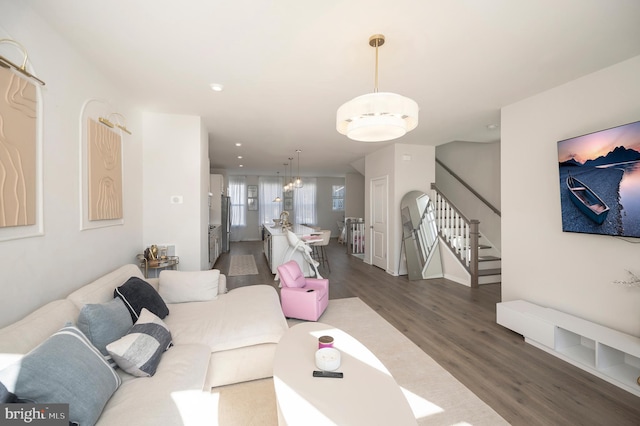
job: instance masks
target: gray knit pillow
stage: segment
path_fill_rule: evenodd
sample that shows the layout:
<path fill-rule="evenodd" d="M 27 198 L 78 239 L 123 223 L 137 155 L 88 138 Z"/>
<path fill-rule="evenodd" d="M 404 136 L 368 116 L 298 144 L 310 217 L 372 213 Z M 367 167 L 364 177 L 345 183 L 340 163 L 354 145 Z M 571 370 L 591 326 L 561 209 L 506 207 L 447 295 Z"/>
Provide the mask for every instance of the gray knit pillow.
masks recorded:
<path fill-rule="evenodd" d="M 106 345 L 113 342 L 124 336 L 129 331 L 133 324 L 129 311 L 122 300 L 119 298 L 115 298 L 108 302 L 101 304 L 87 304 L 82 307 L 77 322 L 78 327 L 89 339 L 94 345 L 105 357 L 112 367 L 116 368 L 116 364 L 111 358 L 106 349 Z"/>
<path fill-rule="evenodd" d="M 163 352 L 167 350 L 172 344 L 171 333 L 162 320 L 145 308 L 143 308 L 138 319 L 127 335 L 107 345 L 106 349 L 120 368 L 132 375 L 141 377 L 154 376 Z"/>

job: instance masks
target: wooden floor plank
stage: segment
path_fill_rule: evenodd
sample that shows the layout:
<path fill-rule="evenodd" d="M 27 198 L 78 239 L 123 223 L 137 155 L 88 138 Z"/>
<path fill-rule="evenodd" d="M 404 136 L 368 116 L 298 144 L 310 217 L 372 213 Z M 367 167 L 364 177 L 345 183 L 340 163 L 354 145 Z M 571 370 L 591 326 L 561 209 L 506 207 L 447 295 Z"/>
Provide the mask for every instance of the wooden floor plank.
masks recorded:
<path fill-rule="evenodd" d="M 331 270 L 319 269 L 330 281 L 330 298 L 359 297 L 513 425 L 640 425 L 640 398 L 629 393 L 524 342 L 523 337 L 496 324 L 496 303 L 500 301 L 501 291 L 500 284 L 483 285 L 474 289 L 443 279 L 409 281 L 406 276 L 394 277 L 354 256 L 347 254 L 345 246 L 332 239 L 327 249 Z M 228 288 L 257 284 L 271 284 L 278 290 L 278 284 L 270 272 L 264 256 L 262 241 L 231 243 L 231 252 L 221 256 L 215 266 L 224 273 L 228 271 L 231 254 L 253 254 L 259 270 L 259 275 L 227 277 Z"/>

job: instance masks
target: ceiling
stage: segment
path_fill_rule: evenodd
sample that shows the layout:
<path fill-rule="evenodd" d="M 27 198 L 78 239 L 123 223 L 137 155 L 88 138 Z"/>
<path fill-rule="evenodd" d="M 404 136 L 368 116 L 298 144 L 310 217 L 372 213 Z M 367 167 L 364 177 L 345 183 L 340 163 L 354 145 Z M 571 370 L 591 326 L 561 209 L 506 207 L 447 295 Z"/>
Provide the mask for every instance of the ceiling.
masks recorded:
<path fill-rule="evenodd" d="M 284 164 L 300 148 L 300 171 L 303 176 L 340 176 L 356 170 L 350 164 L 362 164 L 363 156 L 393 142 L 436 146 L 453 141 L 492 142 L 500 140 L 500 128 L 490 129 L 488 125 L 499 125 L 501 107 L 640 54 L 640 0 L 329 0 L 315 1 L 293 0 L 108 0 L 27 0 L 42 17 L 82 54 L 124 88 L 134 104 L 144 110 L 201 116 L 208 130 L 211 167 L 232 174 L 258 175 L 284 173 Z M 384 33 L 386 41 L 379 51 L 379 90 L 409 96 L 421 106 L 419 127 L 398 140 L 384 143 L 353 142 L 335 130 L 336 109 L 351 98 L 374 91 L 375 50 L 367 44 L 370 35 Z M 224 84 L 223 92 L 211 91 L 210 83 Z"/>

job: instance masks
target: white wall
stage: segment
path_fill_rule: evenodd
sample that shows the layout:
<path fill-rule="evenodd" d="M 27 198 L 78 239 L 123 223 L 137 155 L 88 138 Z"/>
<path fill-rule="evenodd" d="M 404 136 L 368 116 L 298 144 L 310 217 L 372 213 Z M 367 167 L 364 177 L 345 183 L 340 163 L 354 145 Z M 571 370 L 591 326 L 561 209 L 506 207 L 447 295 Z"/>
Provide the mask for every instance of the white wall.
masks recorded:
<path fill-rule="evenodd" d="M 38 16 L 23 2 L 3 2 L 0 17 L 0 37 L 18 40 L 27 49 L 34 73 L 47 83 L 42 90 L 43 114 L 43 183 L 44 236 L 0 242 L 0 327 L 20 318 L 37 307 L 53 299 L 64 297 L 72 291 L 101 275 L 126 263 L 133 263 L 142 243 L 142 147 L 142 130 L 140 113 L 132 108 L 122 90 L 103 76 L 100 70 L 87 63 Z M 83 103 L 89 98 L 100 98 L 108 101 L 114 110 L 126 116 L 127 127 L 133 132 L 131 136 L 124 134 L 122 138 L 124 225 L 80 231 L 81 216 L 80 193 L 80 116 Z M 1 44 L 0 54 L 21 61 L 21 57 L 11 45 Z"/>
<path fill-rule="evenodd" d="M 557 141 L 629 122 L 640 120 L 640 60 L 639 56 L 503 108 L 501 121 L 502 209 L 502 297 L 504 301 L 522 299 L 560 310 L 633 335 L 640 336 L 640 289 L 625 288 L 612 282 L 628 278 L 625 269 L 640 274 L 640 246 L 637 239 L 626 239 L 604 236 L 562 232 L 559 187 Z"/>
<path fill-rule="evenodd" d="M 345 176 L 345 184 L 346 188 L 345 193 L 345 208 L 344 217 L 353 217 L 364 218 L 365 210 L 365 182 L 364 175 L 357 173 L 350 173 Z"/>
<path fill-rule="evenodd" d="M 196 116 L 151 113 L 143 113 L 144 153 L 144 220 L 143 235 L 144 247 L 154 244 L 173 244 L 180 259 L 180 270 L 201 270 L 208 269 L 208 207 L 209 173 L 207 137 L 200 117 Z M 172 201 L 176 197 L 181 197 L 181 202 Z"/>
<path fill-rule="evenodd" d="M 501 206 L 500 167 L 500 143 L 478 143 L 456 141 L 436 147 L 436 157 L 500 211 Z M 454 178 L 440 165 L 436 165 L 436 183 L 440 191 L 469 219 L 476 219 L 480 221 L 480 231 L 487 241 L 482 242 L 492 244 L 499 252 L 501 248 L 501 218 Z"/>
<path fill-rule="evenodd" d="M 317 204 L 318 208 L 317 213 L 317 225 L 323 229 L 332 231 L 331 238 L 338 237 L 338 229 L 337 222 L 343 220 L 345 216 L 345 211 L 333 211 L 333 185 L 345 185 L 345 178 L 337 178 L 324 177 L 316 179 L 317 185 Z"/>
<path fill-rule="evenodd" d="M 386 272 L 397 276 L 399 272 L 399 263 L 402 239 L 402 228 L 400 214 L 400 203 L 405 194 L 415 190 L 429 193 L 431 183 L 435 181 L 435 146 L 410 145 L 397 143 L 383 148 L 367 156 L 365 162 L 365 229 L 369 229 L 371 218 L 371 203 L 370 192 L 372 180 L 386 176 L 388 180 L 389 190 L 388 208 L 387 263 Z M 370 234 L 365 237 L 365 261 L 371 264 L 370 239 Z"/>

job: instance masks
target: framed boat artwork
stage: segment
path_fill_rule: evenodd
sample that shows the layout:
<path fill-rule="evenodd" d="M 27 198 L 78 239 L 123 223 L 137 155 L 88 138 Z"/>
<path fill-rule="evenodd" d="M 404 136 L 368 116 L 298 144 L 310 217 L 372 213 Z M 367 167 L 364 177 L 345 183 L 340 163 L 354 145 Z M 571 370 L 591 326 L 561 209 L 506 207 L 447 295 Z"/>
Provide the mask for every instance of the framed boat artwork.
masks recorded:
<path fill-rule="evenodd" d="M 558 148 L 559 179 L 562 222 L 563 231 L 640 238 L 640 121 L 638 121 L 559 141 Z"/>

